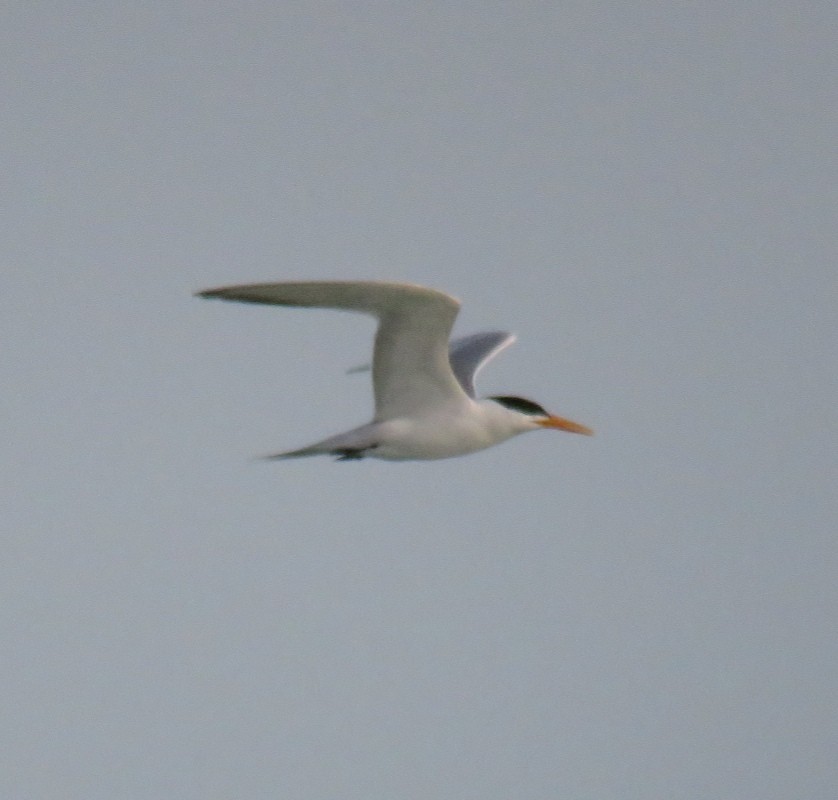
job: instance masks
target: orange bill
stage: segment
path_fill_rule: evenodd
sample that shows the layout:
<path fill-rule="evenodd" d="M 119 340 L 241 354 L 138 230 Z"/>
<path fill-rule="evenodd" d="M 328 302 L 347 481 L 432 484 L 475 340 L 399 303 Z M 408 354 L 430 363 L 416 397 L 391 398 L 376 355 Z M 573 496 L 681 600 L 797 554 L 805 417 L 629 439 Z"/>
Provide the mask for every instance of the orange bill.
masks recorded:
<path fill-rule="evenodd" d="M 551 415 L 544 419 L 538 421 L 539 425 L 546 428 L 552 428 L 569 432 L 587 435 L 593 435 L 593 430 L 583 425 L 561 417 Z"/>

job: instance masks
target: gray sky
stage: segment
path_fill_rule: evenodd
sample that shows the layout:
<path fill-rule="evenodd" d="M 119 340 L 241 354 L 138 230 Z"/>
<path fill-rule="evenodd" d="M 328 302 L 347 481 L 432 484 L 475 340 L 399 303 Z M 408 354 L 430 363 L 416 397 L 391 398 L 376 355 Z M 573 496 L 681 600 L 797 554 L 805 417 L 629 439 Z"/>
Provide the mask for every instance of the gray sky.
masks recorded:
<path fill-rule="evenodd" d="M 412 798 L 658 800 L 834 798 L 838 792 L 836 462 L 836 14 L 832 3 L 252 2 L 6 2 L 0 23 L 3 94 L 3 404 L 2 717 L 0 795 L 17 800 Z M 300 446 L 369 418 L 369 379 L 344 372 L 369 357 L 373 324 L 360 316 L 202 303 L 191 292 L 223 283 L 314 278 L 403 279 L 447 290 L 465 302 L 456 331 L 508 328 L 520 341 L 480 375 L 483 393 L 518 393 L 596 429 L 595 439 L 539 432 L 463 459 L 424 463 L 253 462 L 252 455 Z"/>

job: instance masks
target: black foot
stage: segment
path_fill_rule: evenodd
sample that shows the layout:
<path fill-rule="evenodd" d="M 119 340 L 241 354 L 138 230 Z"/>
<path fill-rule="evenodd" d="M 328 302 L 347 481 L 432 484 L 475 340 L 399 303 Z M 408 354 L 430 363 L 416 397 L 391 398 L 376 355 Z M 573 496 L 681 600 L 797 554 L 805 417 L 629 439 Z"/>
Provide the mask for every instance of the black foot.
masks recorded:
<path fill-rule="evenodd" d="M 336 460 L 341 461 L 360 460 L 364 458 L 366 450 L 364 449 L 343 449 L 339 450 L 333 451 L 333 455 L 337 456 Z"/>
<path fill-rule="evenodd" d="M 345 448 L 332 451 L 333 455 L 337 456 L 337 461 L 360 460 L 366 456 L 368 452 L 375 449 L 378 445 L 377 444 L 373 444 L 365 448 Z"/>

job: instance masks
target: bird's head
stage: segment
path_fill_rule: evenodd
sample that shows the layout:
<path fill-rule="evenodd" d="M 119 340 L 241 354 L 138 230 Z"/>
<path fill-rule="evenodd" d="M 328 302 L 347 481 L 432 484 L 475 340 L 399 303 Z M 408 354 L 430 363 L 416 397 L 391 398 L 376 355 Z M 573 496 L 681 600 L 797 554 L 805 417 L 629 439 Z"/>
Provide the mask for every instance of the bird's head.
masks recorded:
<path fill-rule="evenodd" d="M 585 426 L 567 419 L 550 414 L 543 407 L 532 401 L 514 396 L 493 396 L 489 399 L 531 422 L 532 428 L 551 428 L 563 431 L 587 435 L 593 435 L 593 431 Z"/>

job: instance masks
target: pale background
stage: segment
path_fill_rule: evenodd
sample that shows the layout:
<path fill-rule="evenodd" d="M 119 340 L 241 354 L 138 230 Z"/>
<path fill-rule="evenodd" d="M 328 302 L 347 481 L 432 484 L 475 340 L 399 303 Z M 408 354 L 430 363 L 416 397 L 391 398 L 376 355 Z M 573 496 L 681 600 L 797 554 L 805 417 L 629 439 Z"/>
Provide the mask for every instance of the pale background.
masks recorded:
<path fill-rule="evenodd" d="M 838 629 L 836 349 L 836 159 L 838 111 L 835 5 L 827 2 L 10 2 L 0 12 L 2 103 L 2 543 L 1 797 L 11 800 L 349 799 L 832 800 L 838 796 Z M 201 302 L 191 292 L 224 283 L 311 278 L 404 279 L 446 290 L 465 301 L 457 332 L 501 327 L 521 338 L 481 375 L 484 393 L 518 393 L 596 429 L 595 439 L 539 432 L 463 459 L 428 463 L 260 463 L 250 456 L 301 445 L 368 419 L 369 379 L 343 373 L 369 356 L 373 323 L 358 316 Z"/>

